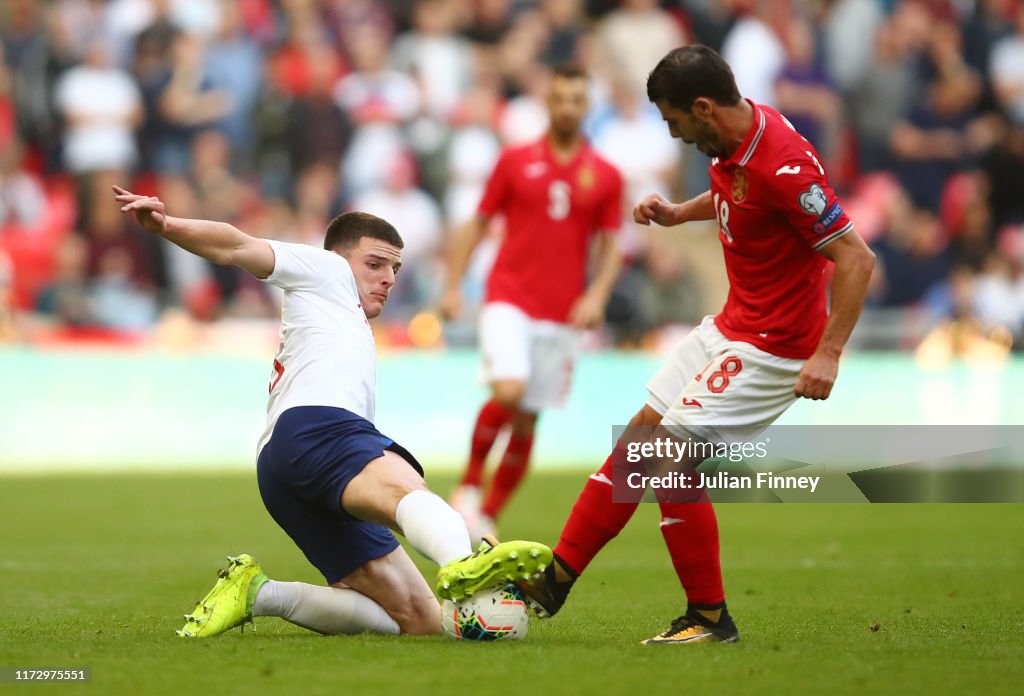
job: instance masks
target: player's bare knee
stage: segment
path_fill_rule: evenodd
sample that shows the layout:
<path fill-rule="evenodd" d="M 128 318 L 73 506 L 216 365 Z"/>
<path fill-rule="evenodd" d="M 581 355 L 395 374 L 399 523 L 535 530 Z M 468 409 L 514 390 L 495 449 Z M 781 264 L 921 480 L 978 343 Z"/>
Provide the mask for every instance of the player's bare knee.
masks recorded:
<path fill-rule="evenodd" d="M 652 426 L 656 426 L 660 424 L 664 416 L 648 404 L 645 404 L 637 413 L 634 417 L 637 421 L 637 425 Z"/>
<path fill-rule="evenodd" d="M 386 451 L 383 456 L 370 462 L 348 485 L 342 493 L 341 502 L 342 508 L 351 515 L 363 520 L 387 525 L 394 530 L 396 524 L 395 513 L 398 503 L 411 492 L 418 490 L 428 490 L 420 474 L 404 459 L 397 453 Z"/>
<path fill-rule="evenodd" d="M 500 380 L 492 383 L 492 396 L 495 401 L 506 408 L 511 409 L 518 409 L 526 392 L 526 382 L 519 380 Z"/>
<path fill-rule="evenodd" d="M 625 446 L 632 442 L 641 442 L 646 441 L 652 437 L 654 430 L 660 423 L 663 416 L 646 403 L 642 408 L 633 415 L 618 440 L 619 446 Z"/>
<path fill-rule="evenodd" d="M 412 635 L 431 635 L 440 633 L 442 629 L 441 620 L 441 609 L 436 599 L 432 595 L 428 598 L 423 598 L 418 601 L 413 601 L 407 613 L 406 625 L 399 624 L 403 634 Z"/>
<path fill-rule="evenodd" d="M 418 477 L 414 480 L 392 482 L 380 491 L 382 513 L 385 515 L 381 521 L 395 531 L 403 533 L 397 521 L 397 507 L 405 497 L 416 491 L 423 491 L 430 492 L 423 480 Z"/>
<path fill-rule="evenodd" d="M 408 589 L 399 591 L 389 598 L 384 608 L 399 626 L 400 632 L 404 635 L 431 635 L 441 632 L 441 611 L 439 603 L 432 594 L 416 598 Z"/>

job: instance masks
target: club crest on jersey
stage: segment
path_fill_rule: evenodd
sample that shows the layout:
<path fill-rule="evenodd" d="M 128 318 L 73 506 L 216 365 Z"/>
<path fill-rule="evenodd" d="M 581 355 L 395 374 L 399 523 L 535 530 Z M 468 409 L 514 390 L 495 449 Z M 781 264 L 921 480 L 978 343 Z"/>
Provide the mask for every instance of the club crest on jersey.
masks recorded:
<path fill-rule="evenodd" d="M 819 219 L 825 212 L 827 205 L 827 198 L 822 188 L 817 183 L 812 183 L 809 189 L 801 193 L 798 200 L 800 206 L 804 212 Z"/>
<path fill-rule="evenodd" d="M 749 187 L 749 177 L 746 168 L 742 167 L 738 167 L 735 171 L 731 193 L 732 201 L 737 204 L 741 203 L 746 199 Z"/>
<path fill-rule="evenodd" d="M 585 166 L 579 171 L 578 178 L 578 183 L 580 187 L 586 189 L 591 187 L 595 184 L 596 176 L 593 169 L 589 166 Z"/>

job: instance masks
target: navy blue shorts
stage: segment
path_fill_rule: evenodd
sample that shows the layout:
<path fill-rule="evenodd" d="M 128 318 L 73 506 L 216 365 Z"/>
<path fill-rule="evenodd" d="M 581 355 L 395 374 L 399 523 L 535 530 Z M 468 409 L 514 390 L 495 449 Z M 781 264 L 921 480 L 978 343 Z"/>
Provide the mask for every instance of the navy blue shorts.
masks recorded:
<path fill-rule="evenodd" d="M 423 469 L 411 454 L 392 440 L 384 436 L 367 420 L 345 409 L 319 406 L 305 406 L 288 409 L 279 417 L 270 440 L 259 454 L 257 465 L 257 478 L 262 499 L 268 511 L 331 585 L 370 561 L 388 554 L 400 545 L 388 527 L 356 519 L 342 509 L 340 499 L 345 487 L 371 461 L 382 456 L 385 450 L 395 451 L 423 476 Z"/>

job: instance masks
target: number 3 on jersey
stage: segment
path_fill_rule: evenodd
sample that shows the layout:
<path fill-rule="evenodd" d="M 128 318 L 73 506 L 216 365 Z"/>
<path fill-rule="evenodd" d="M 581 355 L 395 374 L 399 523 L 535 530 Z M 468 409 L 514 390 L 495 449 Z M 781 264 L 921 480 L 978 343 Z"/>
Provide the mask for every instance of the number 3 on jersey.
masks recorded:
<path fill-rule="evenodd" d="M 548 193 L 548 204 L 547 213 L 552 220 L 562 220 L 568 217 L 571 206 L 570 198 L 571 188 L 568 182 L 560 180 L 555 180 L 550 183 Z"/>
<path fill-rule="evenodd" d="M 720 193 L 714 193 L 713 200 L 715 213 L 719 223 L 721 231 L 729 244 L 733 243 L 733 238 L 728 224 L 729 220 L 729 206 L 728 201 L 723 199 L 720 202 Z"/>

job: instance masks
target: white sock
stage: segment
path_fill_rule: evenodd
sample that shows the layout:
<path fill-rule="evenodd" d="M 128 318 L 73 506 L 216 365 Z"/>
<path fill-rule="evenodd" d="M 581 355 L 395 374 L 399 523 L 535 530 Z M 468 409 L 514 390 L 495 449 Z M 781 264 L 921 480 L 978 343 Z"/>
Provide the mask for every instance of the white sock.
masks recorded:
<path fill-rule="evenodd" d="M 281 582 L 268 580 L 258 591 L 253 607 L 253 616 L 276 616 L 303 627 L 326 635 L 343 634 L 370 633 L 396 634 L 400 632 L 399 626 L 381 606 L 368 597 L 354 590 L 312 585 L 299 582 Z"/>
<path fill-rule="evenodd" d="M 453 560 L 461 559 L 472 552 L 470 537 L 464 519 L 440 497 L 426 490 L 416 490 L 409 493 L 399 501 L 396 511 L 396 520 L 404 536 L 417 551 L 441 566 Z"/>

